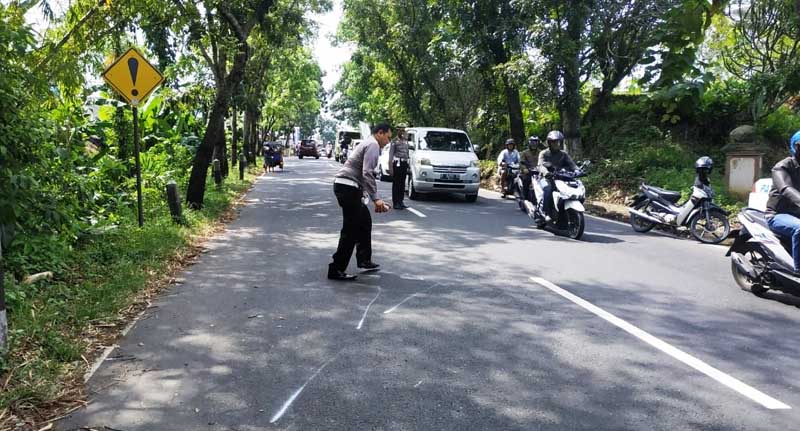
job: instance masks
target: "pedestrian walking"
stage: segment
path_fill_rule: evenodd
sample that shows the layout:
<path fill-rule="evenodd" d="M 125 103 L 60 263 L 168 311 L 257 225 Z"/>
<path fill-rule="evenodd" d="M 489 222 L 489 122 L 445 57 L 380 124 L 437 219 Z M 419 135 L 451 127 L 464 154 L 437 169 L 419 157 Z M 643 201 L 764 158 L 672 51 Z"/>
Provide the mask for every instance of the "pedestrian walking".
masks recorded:
<path fill-rule="evenodd" d="M 396 127 L 397 137 L 391 143 L 389 151 L 389 172 L 392 177 L 393 184 L 392 191 L 392 198 L 393 208 L 400 210 L 408 208 L 404 203 L 406 180 L 409 164 L 409 145 L 408 143 L 405 124 L 400 124 Z"/>
<path fill-rule="evenodd" d="M 381 149 L 388 144 L 392 134 L 390 126 L 384 122 L 372 128 L 370 136 L 357 146 L 334 178 L 334 193 L 342 210 L 343 222 L 337 249 L 333 256 L 333 261 L 329 266 L 327 278 L 337 280 L 354 280 L 357 276 L 347 274 L 346 270 L 355 248 L 358 268 L 369 270 L 378 270 L 380 266 L 372 261 L 371 233 L 372 225 L 370 213 L 363 199 L 365 194 L 373 203 L 376 213 L 388 212 L 390 208 L 378 195 L 376 173 Z"/>

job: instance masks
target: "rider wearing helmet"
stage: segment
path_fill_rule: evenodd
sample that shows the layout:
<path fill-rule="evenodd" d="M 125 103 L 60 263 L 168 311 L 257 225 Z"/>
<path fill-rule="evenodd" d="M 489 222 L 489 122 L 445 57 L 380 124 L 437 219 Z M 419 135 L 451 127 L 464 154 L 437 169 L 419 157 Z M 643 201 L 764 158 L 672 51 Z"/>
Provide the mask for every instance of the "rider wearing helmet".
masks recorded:
<path fill-rule="evenodd" d="M 506 171 L 504 168 L 509 165 L 518 165 L 520 160 L 519 152 L 515 148 L 515 140 L 510 138 L 505 141 L 505 149 L 500 154 L 497 159 L 497 163 L 500 176 L 500 185 L 502 190 L 505 186 L 506 182 Z"/>
<path fill-rule="evenodd" d="M 698 159 L 695 164 L 695 169 L 697 174 L 695 180 L 694 187 L 702 188 L 705 186 L 710 186 L 710 181 L 709 177 L 712 171 L 713 167 L 713 160 L 709 157 L 705 156 Z"/>
<path fill-rule="evenodd" d="M 545 216 L 545 220 L 549 221 L 552 211 L 553 201 L 552 194 L 554 186 L 552 179 L 552 173 L 563 169 L 571 171 L 576 171 L 578 167 L 567 153 L 561 150 L 564 139 L 563 135 L 560 131 L 554 130 L 548 133 L 546 140 L 548 148 L 540 152 L 538 160 L 538 168 L 543 177 L 540 181 L 540 185 L 543 190 L 543 195 L 541 205 Z"/>
<path fill-rule="evenodd" d="M 540 143 L 538 136 L 531 136 L 528 140 L 528 148 L 521 154 L 521 173 L 522 177 L 524 198 L 529 201 L 535 203 L 535 196 L 531 192 L 530 188 L 532 180 L 532 175 L 538 164 L 538 154 Z"/>
<path fill-rule="evenodd" d="M 800 130 L 790 138 L 790 150 L 791 156 L 779 161 L 772 169 L 772 183 L 767 204 L 766 217 L 770 228 L 774 233 L 785 238 L 791 238 L 795 272 L 800 272 L 800 154 L 797 150 L 797 146 L 800 141 Z"/>

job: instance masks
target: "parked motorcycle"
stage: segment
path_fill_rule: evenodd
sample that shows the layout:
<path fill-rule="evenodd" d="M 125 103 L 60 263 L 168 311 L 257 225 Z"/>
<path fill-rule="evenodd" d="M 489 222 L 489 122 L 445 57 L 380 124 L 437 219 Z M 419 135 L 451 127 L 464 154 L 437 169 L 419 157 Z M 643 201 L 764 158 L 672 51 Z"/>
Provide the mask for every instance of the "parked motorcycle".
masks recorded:
<path fill-rule="evenodd" d="M 528 215 L 536 220 L 537 228 L 542 229 L 549 223 L 558 230 L 564 231 L 568 237 L 577 240 L 581 238 L 585 230 L 584 205 L 586 192 L 583 183 L 578 179 L 587 175 L 587 171 L 590 165 L 590 161 L 584 161 L 576 171 L 561 170 L 552 173 L 553 192 L 552 197 L 554 201 L 553 213 L 549 222 L 545 221 L 545 216 L 542 203 L 544 196 L 544 192 L 539 181 L 532 181 L 536 199 L 539 204 L 534 206 L 530 201 L 523 202 L 527 209 Z"/>
<path fill-rule="evenodd" d="M 514 195 L 514 181 L 519 171 L 519 164 L 507 164 L 501 168 L 505 171 L 505 180 L 503 184 L 501 184 L 501 190 L 502 198 L 505 199 L 507 195 Z"/>
<path fill-rule="evenodd" d="M 629 209 L 631 226 L 637 232 L 643 233 L 651 230 L 657 225 L 677 227 L 687 227 L 694 238 L 703 243 L 716 244 L 726 239 L 730 233 L 730 226 L 728 218 L 728 213 L 713 202 L 714 193 L 710 186 L 694 187 L 691 197 L 682 204 L 677 204 L 681 197 L 681 193 L 667 190 L 642 183 L 640 187 L 640 193 L 635 196 Z"/>
<path fill-rule="evenodd" d="M 793 270 L 794 266 L 791 251 L 791 239 L 779 237 L 769 229 L 764 212 L 751 208 L 744 208 L 737 217 L 741 224 L 741 229 L 732 233 L 735 239 L 727 254 L 731 259 L 731 266 L 733 278 L 741 289 L 760 295 L 771 289 L 780 290 L 800 297 L 800 275 Z"/>

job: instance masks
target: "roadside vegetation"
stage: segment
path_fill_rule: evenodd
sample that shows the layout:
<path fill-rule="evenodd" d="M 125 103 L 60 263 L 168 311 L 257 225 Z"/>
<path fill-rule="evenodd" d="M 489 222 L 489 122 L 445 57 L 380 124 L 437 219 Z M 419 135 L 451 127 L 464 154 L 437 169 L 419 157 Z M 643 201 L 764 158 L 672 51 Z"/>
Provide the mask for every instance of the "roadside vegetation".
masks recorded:
<path fill-rule="evenodd" d="M 565 133 L 567 149 L 578 159 L 590 158 L 595 166 L 586 181 L 590 197 L 618 202 L 633 193 L 641 180 L 687 193 L 692 183 L 694 160 L 706 154 L 715 160 L 714 186 L 721 204 L 730 210 L 742 204 L 726 193 L 722 179 L 725 158 L 721 151 L 734 127 L 747 124 L 755 126 L 761 141 L 772 149 L 765 157 L 766 168 L 788 154 L 787 145 L 790 135 L 799 128 L 800 61 L 796 55 L 800 41 L 800 24 L 794 2 L 787 0 L 744 1 L 740 0 L 639 0 L 590 2 L 586 0 L 510 2 L 500 0 L 427 2 L 422 1 L 346 0 L 344 21 L 340 24 L 339 37 L 358 46 L 337 87 L 342 96 L 332 106 L 342 119 L 373 121 L 384 117 L 421 126 L 444 126 L 466 130 L 481 150 L 486 173 L 508 136 L 515 139 L 521 152 L 529 135 L 544 137 L 549 130 L 560 129 Z M 384 36 L 375 39 L 367 29 L 376 29 Z"/>
<path fill-rule="evenodd" d="M 169 275 L 199 253 L 199 244 L 233 214 L 231 209 L 239 195 L 248 189 L 259 170 L 261 144 L 286 137 L 297 126 L 307 136 L 320 124 L 319 114 L 324 101 L 320 69 L 308 48 L 313 29 L 306 14 L 328 9 L 328 2 L 265 0 L 228 3 L 137 0 L 116 2 L 83 0 L 66 3 L 45 1 L 5 2 L 0 7 L 0 230 L 2 234 L 2 267 L 9 323 L 8 349 L 0 355 L 0 429 L 41 429 L 45 420 L 76 406 L 84 399 L 82 377 L 103 347 L 111 345 L 130 319 L 146 306 L 148 296 L 170 282 Z M 106 64 L 130 47 L 136 47 L 164 73 L 167 82 L 139 107 L 143 188 L 144 228 L 138 228 L 132 112 L 99 78 Z M 183 201 L 183 217 L 176 224 L 167 206 L 165 187 L 169 181 L 177 182 Z M 211 161 L 218 158 L 224 180 L 218 187 L 210 173 Z M 239 180 L 239 155 L 249 161 L 243 182 Z M 34 29 L 30 24 L 30 16 L 41 16 L 45 23 Z"/>

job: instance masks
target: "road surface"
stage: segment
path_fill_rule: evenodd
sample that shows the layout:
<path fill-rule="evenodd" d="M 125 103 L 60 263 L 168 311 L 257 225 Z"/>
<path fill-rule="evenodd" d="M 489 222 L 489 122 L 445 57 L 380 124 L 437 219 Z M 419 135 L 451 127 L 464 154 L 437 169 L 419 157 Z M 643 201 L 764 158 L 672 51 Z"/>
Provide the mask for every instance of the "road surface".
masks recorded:
<path fill-rule="evenodd" d="M 406 202 L 415 210 L 373 215 L 374 260 L 383 266 L 382 272 L 361 275 L 355 284 L 326 280 L 326 269 L 336 245 L 341 218 L 330 184 L 338 165 L 328 160 L 288 160 L 285 171 L 260 177 L 238 219 L 208 245 L 211 250 L 183 275 L 185 282 L 168 290 L 132 329 L 89 382 L 93 403 L 58 424 L 62 430 L 107 426 L 119 430 L 786 430 L 800 427 L 800 342 L 800 300 L 774 293 L 762 300 L 735 287 L 724 248 L 652 234 L 637 234 L 621 223 L 588 217 L 585 240 L 577 242 L 536 229 L 512 201 L 483 190 L 477 204 L 446 196 Z M 381 183 L 382 195 L 390 197 L 390 183 Z"/>

